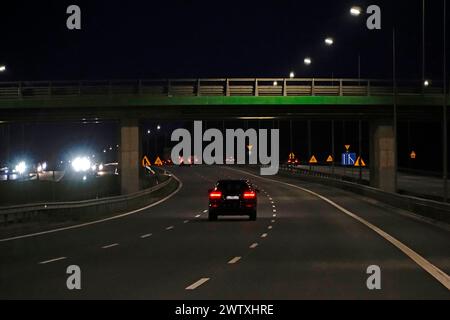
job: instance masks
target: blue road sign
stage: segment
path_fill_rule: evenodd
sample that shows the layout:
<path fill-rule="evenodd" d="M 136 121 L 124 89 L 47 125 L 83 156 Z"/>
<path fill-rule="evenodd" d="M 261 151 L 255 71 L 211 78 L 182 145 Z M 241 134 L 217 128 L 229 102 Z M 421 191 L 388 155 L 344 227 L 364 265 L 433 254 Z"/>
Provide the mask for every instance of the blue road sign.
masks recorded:
<path fill-rule="evenodd" d="M 343 153 L 342 156 L 342 165 L 345 166 L 354 166 L 356 161 L 357 157 L 356 153 Z"/>

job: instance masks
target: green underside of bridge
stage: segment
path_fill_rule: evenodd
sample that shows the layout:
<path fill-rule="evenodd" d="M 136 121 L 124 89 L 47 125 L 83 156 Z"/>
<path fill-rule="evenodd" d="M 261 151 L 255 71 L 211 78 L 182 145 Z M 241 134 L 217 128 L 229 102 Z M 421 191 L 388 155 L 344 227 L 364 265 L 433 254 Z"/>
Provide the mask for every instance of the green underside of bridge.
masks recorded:
<path fill-rule="evenodd" d="M 47 98 L 25 98 L 18 100 L 0 100 L 0 109 L 7 109 L 48 108 L 71 108 L 100 107 L 133 107 L 140 106 L 144 107 L 161 106 L 211 106 L 268 105 L 272 106 L 281 105 L 295 105 L 358 106 L 370 106 L 393 105 L 393 97 L 370 97 L 310 96 L 288 97 L 257 97 L 253 96 L 211 97 L 202 96 L 198 97 L 159 97 L 140 95 L 115 95 L 113 96 L 95 96 L 67 97 L 61 98 L 57 97 Z M 443 105 L 443 100 L 441 96 L 397 96 L 397 102 L 399 106 L 438 106 Z M 447 99 L 448 106 L 450 99 Z"/>

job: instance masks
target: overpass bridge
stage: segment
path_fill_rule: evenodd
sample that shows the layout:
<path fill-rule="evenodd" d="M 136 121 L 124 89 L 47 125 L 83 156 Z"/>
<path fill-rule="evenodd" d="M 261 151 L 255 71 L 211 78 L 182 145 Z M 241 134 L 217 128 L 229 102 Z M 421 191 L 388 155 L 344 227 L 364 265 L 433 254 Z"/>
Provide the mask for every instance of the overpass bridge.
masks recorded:
<path fill-rule="evenodd" d="M 391 192 L 395 191 L 396 149 L 393 119 L 393 105 L 397 106 L 398 117 L 404 119 L 418 119 L 422 121 L 442 119 L 442 107 L 444 103 L 443 88 L 437 83 L 425 88 L 420 81 L 400 81 L 394 86 L 392 81 L 371 79 L 329 79 L 242 78 L 238 79 L 186 79 L 152 80 L 11 82 L 0 83 L 0 123 L 19 121 L 110 120 L 121 121 L 121 149 L 120 153 L 122 192 L 126 194 L 136 192 L 139 188 L 139 169 L 137 164 L 141 158 L 139 124 L 141 119 L 165 120 L 238 119 L 327 119 L 364 120 L 370 122 L 370 161 L 372 186 Z M 450 100 L 446 97 L 446 106 Z"/>

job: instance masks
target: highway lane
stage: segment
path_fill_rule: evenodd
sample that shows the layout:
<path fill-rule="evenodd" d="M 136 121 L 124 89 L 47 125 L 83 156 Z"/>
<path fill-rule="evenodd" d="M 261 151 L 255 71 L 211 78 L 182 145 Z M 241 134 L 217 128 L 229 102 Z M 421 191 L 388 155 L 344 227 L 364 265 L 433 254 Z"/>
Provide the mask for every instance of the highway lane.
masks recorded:
<path fill-rule="evenodd" d="M 172 169 L 183 182 L 183 189 L 169 200 L 146 211 L 120 219 L 58 233 L 0 243 L 0 298 L 62 298 L 211 299 L 247 299 L 354 298 L 450 298 L 449 292 L 439 282 L 391 244 L 370 229 L 316 197 L 287 185 L 233 170 L 214 167 L 186 167 Z M 293 183 L 323 194 L 388 232 L 449 274 L 450 270 L 450 235 L 448 231 L 401 215 L 395 210 L 374 204 L 343 191 L 283 178 L 282 181 Z M 207 220 L 207 190 L 218 178 L 238 178 L 247 177 L 256 183 L 261 191 L 259 195 L 259 218 L 256 223 L 241 218 L 223 219 L 212 223 Z M 82 291 L 69 291 L 66 287 L 66 267 L 72 264 L 79 265 L 82 271 Z M 374 292 L 366 288 L 366 268 L 373 263 L 382 268 L 382 290 Z"/>

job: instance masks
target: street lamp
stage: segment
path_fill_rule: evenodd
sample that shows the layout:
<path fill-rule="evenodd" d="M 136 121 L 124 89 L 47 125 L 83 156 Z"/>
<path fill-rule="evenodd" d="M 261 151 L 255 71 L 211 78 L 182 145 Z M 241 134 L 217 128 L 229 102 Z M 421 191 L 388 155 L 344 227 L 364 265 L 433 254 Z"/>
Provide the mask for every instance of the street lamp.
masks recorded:
<path fill-rule="evenodd" d="M 157 130 L 161 130 L 161 126 L 159 124 L 157 127 Z"/>
<path fill-rule="evenodd" d="M 313 60 L 309 57 L 306 57 L 304 60 L 304 64 L 308 66 L 311 65 L 312 61 Z"/>
<path fill-rule="evenodd" d="M 358 6 L 353 6 L 350 10 L 350 14 L 353 16 L 360 16 L 362 12 L 362 8 Z"/>
<path fill-rule="evenodd" d="M 4 65 L 0 65 L 0 72 L 5 72 L 6 70 L 6 66 Z"/>
<path fill-rule="evenodd" d="M 423 82 L 424 87 L 429 87 L 431 83 L 432 82 L 428 80 L 424 80 L 424 84 Z"/>
<path fill-rule="evenodd" d="M 353 6 L 350 10 L 350 14 L 355 17 L 359 17 L 361 14 L 363 9 L 361 7 L 357 6 Z M 358 78 L 359 82 L 361 78 L 361 54 L 362 53 L 358 52 Z"/>
<path fill-rule="evenodd" d="M 274 81 L 273 84 L 274 87 L 278 86 L 278 82 L 276 81 Z"/>
<path fill-rule="evenodd" d="M 291 74 L 289 75 L 290 79 L 291 79 L 295 78 L 295 74 L 293 71 L 289 73 Z"/>
<path fill-rule="evenodd" d="M 327 37 L 325 40 L 325 44 L 328 46 L 332 46 L 334 43 L 334 39 L 330 37 Z"/>

